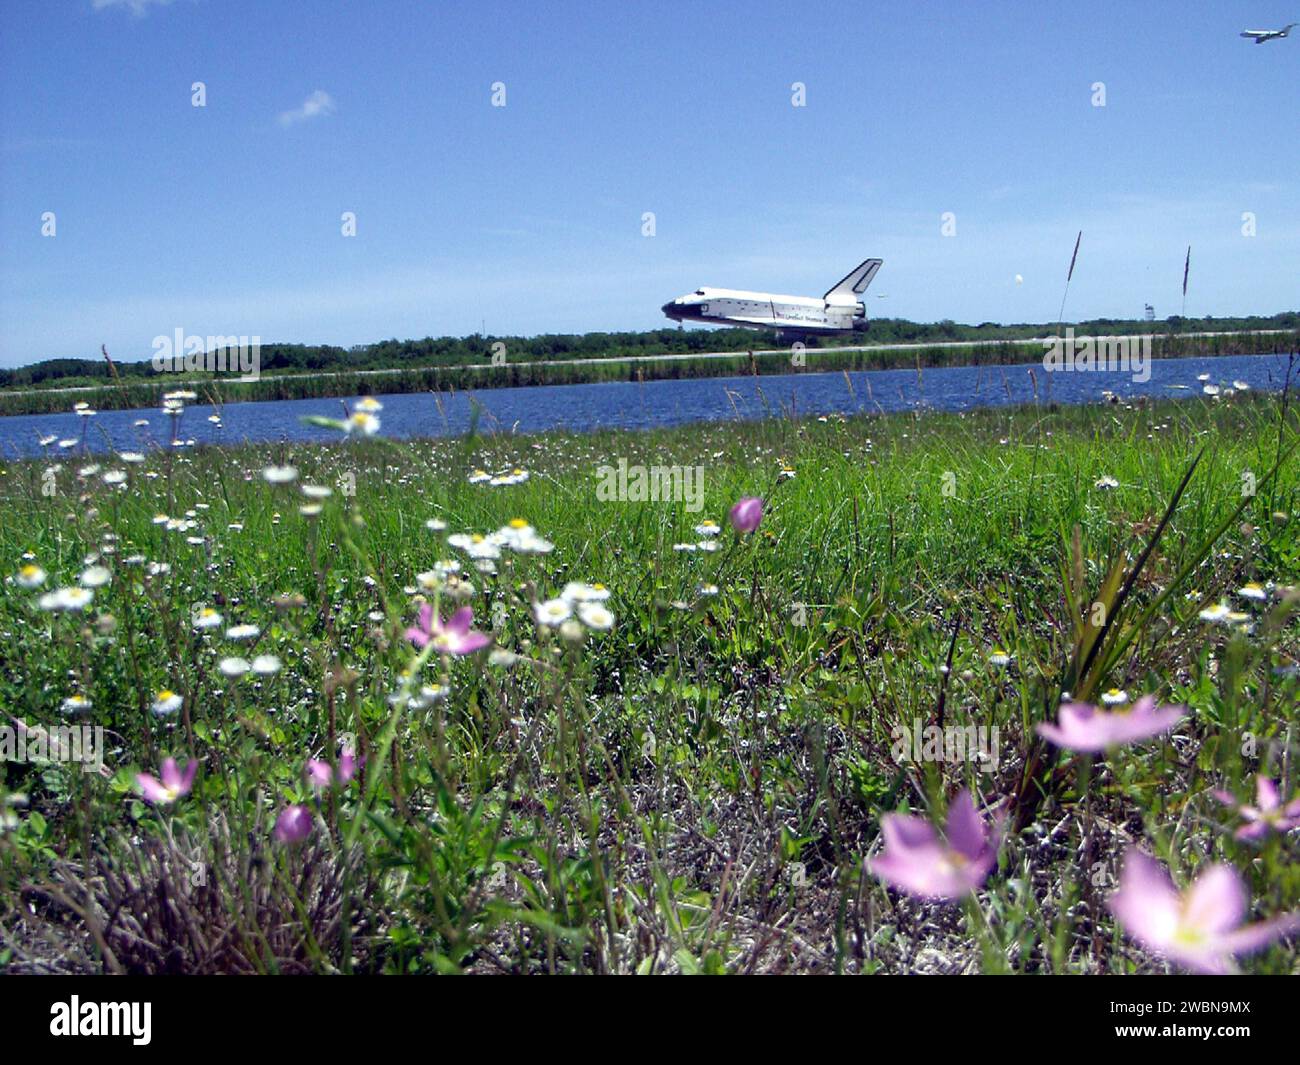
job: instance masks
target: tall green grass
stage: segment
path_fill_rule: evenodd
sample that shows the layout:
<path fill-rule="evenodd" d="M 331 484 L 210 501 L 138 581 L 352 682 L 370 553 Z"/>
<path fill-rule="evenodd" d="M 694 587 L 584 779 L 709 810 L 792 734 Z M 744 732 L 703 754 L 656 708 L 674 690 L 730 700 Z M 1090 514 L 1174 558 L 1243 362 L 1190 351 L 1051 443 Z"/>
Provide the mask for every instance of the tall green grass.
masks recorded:
<path fill-rule="evenodd" d="M 60 701 L 80 689 L 115 740 L 107 781 L 58 766 L 4 765 L 3 791 L 29 796 L 0 842 L 0 913 L 11 966 L 67 966 L 139 969 L 234 967 L 249 971 L 909 971 L 947 966 L 1058 972 L 1151 970 L 1159 965 L 1119 936 L 1102 903 L 1119 851 L 1137 838 L 1182 871 L 1218 855 L 1246 871 L 1270 914 L 1300 905 L 1295 839 L 1273 840 L 1263 852 L 1231 839 L 1210 789 L 1250 790 L 1250 773 L 1266 770 L 1292 788 L 1300 683 L 1288 669 L 1300 648 L 1294 601 L 1276 597 L 1251 634 L 1199 622 L 1197 612 L 1247 582 L 1300 582 L 1300 479 L 1291 447 L 1297 420 L 1280 397 L 1237 394 L 1231 401 L 755 422 L 658 431 L 203 449 L 154 455 L 117 490 L 73 459 L 51 477 L 40 462 L 15 463 L 0 472 L 0 564 L 13 573 L 29 551 L 57 584 L 71 584 L 92 554 L 114 572 L 86 614 L 52 617 L 11 580 L 0 588 L 0 709 L 34 724 L 61 721 Z M 1086 782 L 1055 758 L 1035 777 L 1033 726 L 1047 715 L 1069 673 L 1080 614 L 1117 560 L 1135 561 L 1199 452 L 1204 452 L 1131 590 L 1131 618 L 1179 583 L 1096 682 L 1188 704 L 1177 740 L 1120 752 Z M 1027 778 L 1039 780 L 1032 810 L 972 912 L 894 897 L 860 871 L 884 811 L 927 808 L 966 783 L 987 799 L 1022 795 Z M 464 569 L 477 624 L 522 659 L 509 669 L 475 658 L 423 667 L 422 679 L 449 685 L 450 698 L 416 710 L 390 702 L 415 654 L 403 636 L 419 574 L 456 553 L 425 522 L 486 533 L 519 516 L 555 544 L 553 554 L 512 559 L 495 578 Z M 366 759 L 361 781 L 321 796 L 315 836 L 295 849 L 270 843 L 268 822 L 287 801 L 311 801 L 301 775 L 307 756 L 333 758 L 340 734 L 353 733 Z M 940 715 L 946 723 L 999 728 L 999 767 L 894 761 L 893 729 Z M 609 586 L 617 627 L 576 647 L 537 629 L 529 607 L 575 579 Z M 599 502 L 597 469 L 618 463 L 703 467 L 703 509 L 676 502 Z M 122 924 L 161 890 L 226 933 L 219 961 L 190 940 L 168 956 L 151 925 L 132 939 Z M 195 795 L 160 813 L 133 799 L 133 774 L 170 754 L 202 763 Z M 768 501 L 760 531 L 711 553 L 673 551 L 744 494 Z M 335 486 L 319 517 L 303 517 L 297 488 L 267 485 L 262 467 L 290 461 L 303 482 Z M 197 603 L 263 629 L 252 650 L 192 629 Z M 266 653 L 284 660 L 277 676 L 230 682 L 215 669 L 221 655 Z M 495 488 L 467 483 L 470 472 L 527 468 L 527 482 Z M 183 714 L 159 720 L 147 708 L 161 687 L 184 694 Z M 208 872 L 201 892 L 168 862 L 178 847 Z M 1252 963 L 1258 971 L 1287 971 L 1297 953 L 1282 945 Z M 197 528 L 176 533 L 153 519 L 193 511 Z M 171 567 L 154 578 L 124 560 L 135 554 Z M 104 887 L 104 871 L 128 869 L 134 889 Z M 1092 830 L 1074 815 L 1090 796 Z"/>

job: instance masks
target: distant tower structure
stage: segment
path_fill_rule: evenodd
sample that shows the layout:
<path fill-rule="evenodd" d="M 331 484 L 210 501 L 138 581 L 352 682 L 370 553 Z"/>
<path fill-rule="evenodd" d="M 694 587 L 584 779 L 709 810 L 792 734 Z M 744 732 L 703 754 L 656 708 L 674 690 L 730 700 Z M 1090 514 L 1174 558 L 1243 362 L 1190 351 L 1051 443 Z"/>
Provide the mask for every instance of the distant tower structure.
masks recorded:
<path fill-rule="evenodd" d="M 1153 306 L 1149 303 L 1144 305 L 1144 319 L 1148 322 L 1153 322 L 1155 318 L 1155 314 Z"/>

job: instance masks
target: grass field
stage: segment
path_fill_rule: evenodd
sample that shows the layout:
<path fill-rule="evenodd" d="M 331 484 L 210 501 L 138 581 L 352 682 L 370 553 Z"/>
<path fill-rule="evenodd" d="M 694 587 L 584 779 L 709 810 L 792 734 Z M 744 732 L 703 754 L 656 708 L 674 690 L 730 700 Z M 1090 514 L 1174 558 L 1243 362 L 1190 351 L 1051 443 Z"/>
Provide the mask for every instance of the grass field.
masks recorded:
<path fill-rule="evenodd" d="M 1216 789 L 1254 803 L 1257 773 L 1277 781 L 1283 805 L 1298 789 L 1300 608 L 1300 419 L 1284 397 L 1240 393 L 1211 402 L 720 424 L 641 434 L 502 436 L 394 444 L 380 435 L 323 446 L 260 446 L 10 464 L 0 472 L 0 702 L 8 733 L 73 724 L 104 727 L 103 772 L 53 758 L 0 765 L 0 971 L 1126 972 L 1241 965 L 1257 973 L 1295 972 L 1300 956 L 1284 925 L 1228 942 L 1241 916 L 1160 936 L 1160 894 L 1123 855 L 1135 845 L 1233 910 L 1236 875 L 1248 887 L 1250 922 L 1300 911 L 1300 841 L 1280 807 L 1254 839 Z M 1035 730 L 1055 720 L 1063 695 L 1092 704 L 1124 707 L 1147 694 L 1187 709 L 1171 728 L 1091 754 L 1055 746 Z M 966 788 L 976 800 L 991 856 L 971 853 L 969 822 L 936 852 L 915 822 L 884 822 L 931 885 L 974 871 L 967 890 L 904 890 L 881 857 L 883 818 L 903 810 L 941 825 Z M 609 498 L 600 466 L 699 471 L 674 501 Z M 465 605 L 493 645 L 476 651 L 455 626 L 419 647 L 408 636 L 423 597 L 440 618 Z M 140 793 L 167 758 L 198 763 L 192 786 Z M 727 511 L 743 496 L 765 501 L 757 530 L 734 532 Z"/>

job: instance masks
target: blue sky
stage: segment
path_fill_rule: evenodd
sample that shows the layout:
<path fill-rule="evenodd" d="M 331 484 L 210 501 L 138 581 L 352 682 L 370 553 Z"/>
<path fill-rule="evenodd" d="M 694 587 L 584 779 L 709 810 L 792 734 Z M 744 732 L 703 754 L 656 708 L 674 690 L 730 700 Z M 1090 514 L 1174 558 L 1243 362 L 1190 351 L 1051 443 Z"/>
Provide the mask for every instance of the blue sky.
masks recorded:
<path fill-rule="evenodd" d="M 1055 321 L 1075 232 L 1085 232 L 1065 317 L 1138 316 L 1149 300 L 1160 316 L 1178 312 L 1184 249 L 1193 245 L 1188 314 L 1275 313 L 1300 303 L 1300 35 L 1255 47 L 1237 32 L 1300 19 L 1300 2 L 884 3 L 615 4 L 288 0 L 4 0 L 0 7 L 0 366 L 68 355 L 147 359 L 155 335 L 257 334 L 264 341 L 349 344 L 426 335 L 640 329 L 664 324 L 658 305 L 701 284 L 818 294 L 869 254 L 885 258 L 868 313 L 932 321 Z M 340 234 L 342 212 L 356 212 L 357 236 Z M 806 107 L 791 106 L 791 83 L 806 84 Z M 506 107 L 491 107 L 492 83 L 506 84 Z M 193 82 L 206 83 L 206 107 L 191 106 Z M 56 237 L 40 234 L 45 211 L 55 212 Z M 1106 107 L 1093 107 L 1093 82 L 1105 82 Z M 942 213 L 956 215 L 956 235 L 941 235 Z M 1242 236 L 1242 213 L 1255 214 L 1256 236 Z M 655 213 L 655 236 L 642 236 L 642 213 Z"/>

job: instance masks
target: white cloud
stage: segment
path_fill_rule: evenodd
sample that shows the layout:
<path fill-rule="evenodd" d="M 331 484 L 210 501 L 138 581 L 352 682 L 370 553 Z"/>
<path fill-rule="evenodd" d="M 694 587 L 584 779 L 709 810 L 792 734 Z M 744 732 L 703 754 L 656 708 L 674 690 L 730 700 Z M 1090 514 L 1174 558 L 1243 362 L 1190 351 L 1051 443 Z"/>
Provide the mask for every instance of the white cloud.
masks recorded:
<path fill-rule="evenodd" d="M 335 110 L 335 100 L 324 90 L 316 89 L 298 108 L 283 112 L 279 116 L 279 121 L 282 126 L 289 126 L 299 122 L 322 116 L 327 116 L 333 114 Z"/>
<path fill-rule="evenodd" d="M 151 6 L 166 6 L 173 0 L 92 0 L 92 6 L 95 11 L 113 8 L 125 8 L 129 10 L 136 16 L 143 16 Z"/>

